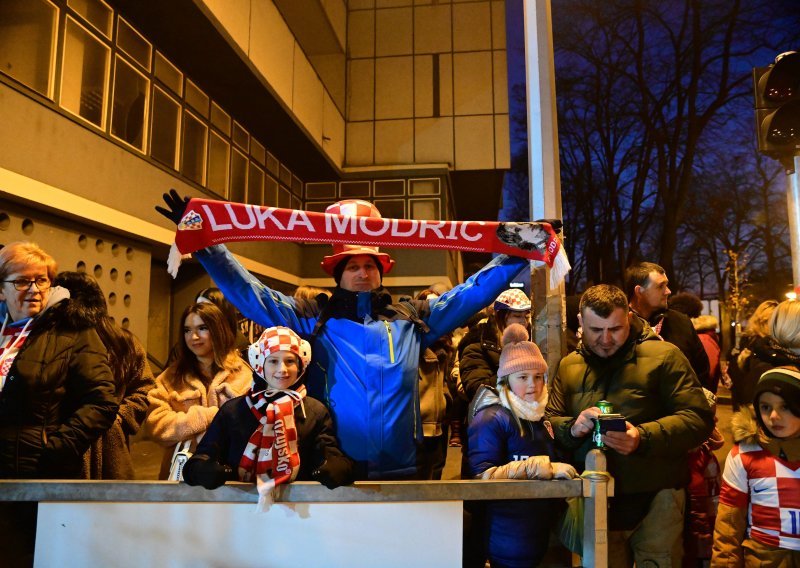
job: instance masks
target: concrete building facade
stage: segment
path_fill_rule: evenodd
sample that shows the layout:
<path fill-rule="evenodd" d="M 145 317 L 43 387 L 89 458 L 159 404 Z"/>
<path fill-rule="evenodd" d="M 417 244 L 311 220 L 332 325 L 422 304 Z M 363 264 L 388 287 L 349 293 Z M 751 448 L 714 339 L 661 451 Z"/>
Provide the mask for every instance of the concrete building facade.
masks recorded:
<path fill-rule="evenodd" d="M 165 260 L 174 229 L 152 209 L 170 187 L 185 195 L 317 211 L 344 197 L 373 200 L 386 217 L 425 219 L 477 218 L 462 214 L 478 204 L 491 220 L 496 211 L 503 170 L 509 167 L 508 102 L 506 72 L 505 1 L 383 0 L 0 0 L 0 231 L 0 244 L 20 239 L 35 240 L 56 257 L 62 270 L 79 270 L 94 274 L 107 296 L 111 313 L 120 324 L 139 335 L 156 361 L 165 361 L 176 332 L 176 317 L 199 289 L 212 284 L 199 265 L 187 262 L 174 282 L 166 273 Z M 268 284 L 289 293 L 298 284 L 332 285 L 318 265 L 330 247 L 292 243 L 231 245 L 244 264 Z M 384 281 L 395 293 L 412 293 L 440 280 L 455 282 L 460 278 L 461 256 L 452 252 L 394 250 L 397 267 Z"/>

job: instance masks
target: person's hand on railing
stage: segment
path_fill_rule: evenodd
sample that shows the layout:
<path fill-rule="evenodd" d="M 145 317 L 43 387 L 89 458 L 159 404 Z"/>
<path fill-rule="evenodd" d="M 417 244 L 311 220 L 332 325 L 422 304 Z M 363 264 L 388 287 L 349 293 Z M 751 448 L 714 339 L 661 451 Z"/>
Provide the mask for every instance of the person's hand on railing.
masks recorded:
<path fill-rule="evenodd" d="M 183 217 L 187 206 L 190 200 L 190 197 L 181 197 L 175 189 L 170 189 L 169 193 L 164 193 L 163 196 L 164 201 L 168 208 L 169 209 L 159 206 L 155 206 L 156 211 L 163 215 L 170 220 L 176 225 L 178 225 Z"/>
<path fill-rule="evenodd" d="M 524 460 L 518 461 L 512 461 L 504 465 L 490 468 L 483 472 L 480 479 L 518 479 L 541 480 L 549 480 L 553 478 L 553 469 L 549 457 L 545 455 L 539 456 L 531 456 Z"/>
<path fill-rule="evenodd" d="M 201 459 L 197 457 L 192 457 L 184 468 L 184 482 L 189 485 L 194 486 L 199 485 L 209 490 L 212 490 L 224 485 L 229 475 L 232 471 L 230 467 L 223 465 L 212 459 Z"/>
<path fill-rule="evenodd" d="M 575 468 L 571 465 L 567 463 L 559 462 L 550 462 L 553 470 L 553 479 L 575 479 L 579 476 Z"/>
<path fill-rule="evenodd" d="M 342 456 L 329 456 L 312 474 L 312 478 L 326 486 L 329 489 L 334 489 L 339 486 L 351 484 L 354 480 L 352 463 L 349 459 Z"/>

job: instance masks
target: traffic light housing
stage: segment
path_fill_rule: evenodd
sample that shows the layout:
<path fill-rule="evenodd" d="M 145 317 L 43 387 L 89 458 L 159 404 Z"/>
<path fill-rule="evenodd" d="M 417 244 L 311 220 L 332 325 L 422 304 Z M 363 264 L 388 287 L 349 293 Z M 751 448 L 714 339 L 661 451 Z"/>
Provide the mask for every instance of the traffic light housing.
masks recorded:
<path fill-rule="evenodd" d="M 793 157 L 800 149 L 800 52 L 788 52 L 779 57 L 773 65 L 753 69 L 758 147 L 761 153 L 779 160 L 788 169 L 793 169 Z"/>

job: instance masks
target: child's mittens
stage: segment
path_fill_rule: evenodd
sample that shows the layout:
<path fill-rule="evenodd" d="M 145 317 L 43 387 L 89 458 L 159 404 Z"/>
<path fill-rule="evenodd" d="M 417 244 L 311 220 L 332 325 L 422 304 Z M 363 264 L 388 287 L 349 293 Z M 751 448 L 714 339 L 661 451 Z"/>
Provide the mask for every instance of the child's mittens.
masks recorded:
<path fill-rule="evenodd" d="M 528 457 L 524 462 L 527 476 L 527 479 L 535 480 L 549 480 L 553 478 L 553 468 L 549 456 L 544 455 Z"/>
<path fill-rule="evenodd" d="M 498 467 L 492 467 L 488 469 L 481 475 L 481 479 L 529 479 L 548 480 L 553 478 L 553 471 L 549 457 L 545 455 L 539 456 L 532 456 L 520 461 L 513 461 Z"/>
<path fill-rule="evenodd" d="M 199 485 L 209 490 L 215 489 L 225 484 L 231 469 L 211 459 L 195 459 L 194 464 L 191 458 L 184 469 L 184 480 L 188 485 L 195 486 Z"/>
<path fill-rule="evenodd" d="M 352 462 L 348 458 L 341 456 L 329 456 L 312 474 L 313 479 L 323 484 L 329 489 L 334 489 L 339 486 L 351 484 L 354 480 Z"/>
<path fill-rule="evenodd" d="M 571 465 L 567 463 L 559 462 L 552 462 L 553 476 L 554 479 L 574 479 L 579 477 L 575 468 Z"/>

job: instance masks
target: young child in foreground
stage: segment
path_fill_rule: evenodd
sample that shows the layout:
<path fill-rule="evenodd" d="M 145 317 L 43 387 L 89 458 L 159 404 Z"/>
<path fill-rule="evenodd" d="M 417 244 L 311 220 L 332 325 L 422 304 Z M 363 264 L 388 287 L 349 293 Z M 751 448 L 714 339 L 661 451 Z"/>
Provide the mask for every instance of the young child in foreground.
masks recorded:
<path fill-rule="evenodd" d="M 529 341 L 526 329 L 521 324 L 512 324 L 504 330 L 498 371 L 497 390 L 482 385 L 469 411 L 469 466 L 473 477 L 483 479 L 569 479 L 577 477 L 576 470 L 569 464 L 557 462 L 552 430 L 543 418 L 548 396 L 545 375 L 548 367 L 535 343 Z M 487 503 L 483 530 L 477 530 L 481 535 L 484 550 L 493 566 L 514 567 L 536 566 L 541 562 L 548 548 L 550 532 L 557 520 L 560 501 L 552 499 L 496 501 Z"/>
<path fill-rule="evenodd" d="M 735 444 L 726 460 L 714 537 L 712 566 L 800 566 L 800 370 L 794 367 L 779 367 L 765 372 L 757 383 L 754 399 L 755 411 L 745 407 L 735 415 L 732 421 Z"/>
<path fill-rule="evenodd" d="M 212 490 L 229 481 L 256 481 L 262 505 L 269 501 L 270 492 L 277 484 L 300 480 L 317 480 L 331 489 L 352 482 L 352 461 L 339 450 L 330 415 L 326 407 L 316 399 L 307 396 L 302 378 L 311 358 L 310 344 L 288 328 L 279 326 L 266 329 L 257 342 L 249 347 L 249 358 L 253 371 L 253 384 L 248 392 L 225 403 L 214 418 L 196 451 L 184 467 L 184 481 L 190 485 L 199 485 Z"/>

